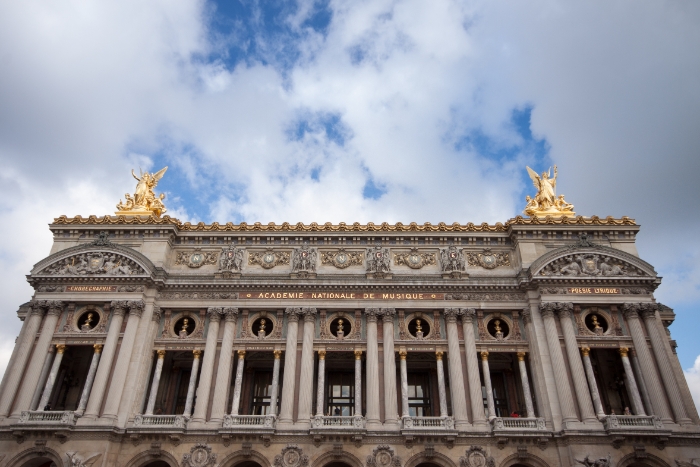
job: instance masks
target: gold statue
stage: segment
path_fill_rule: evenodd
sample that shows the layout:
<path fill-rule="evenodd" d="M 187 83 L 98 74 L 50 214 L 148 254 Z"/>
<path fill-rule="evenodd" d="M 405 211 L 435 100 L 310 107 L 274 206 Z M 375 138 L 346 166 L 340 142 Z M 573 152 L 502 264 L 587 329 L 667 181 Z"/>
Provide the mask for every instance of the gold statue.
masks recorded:
<path fill-rule="evenodd" d="M 556 165 L 554 165 L 554 177 L 551 178 L 551 170 L 544 172 L 540 176 L 533 170 L 529 167 L 526 167 L 535 187 L 538 191 L 534 198 L 526 195 L 526 206 L 524 212 L 531 217 L 545 217 L 549 215 L 556 216 L 574 216 L 573 205 L 564 200 L 564 195 L 556 196 L 555 190 L 556 186 L 556 181 L 558 174 Z"/>
<path fill-rule="evenodd" d="M 342 333 L 343 331 L 343 321 L 344 320 L 340 319 L 338 321 L 338 332 Z"/>
<path fill-rule="evenodd" d="M 181 329 L 179 333 L 179 337 L 184 338 L 188 336 L 188 327 L 189 319 L 184 317 Z"/>
<path fill-rule="evenodd" d="M 266 321 L 263 317 L 260 322 L 260 331 L 265 332 Z"/>
<path fill-rule="evenodd" d="M 159 196 L 156 196 L 153 190 L 157 185 L 158 181 L 162 178 L 168 167 L 166 167 L 155 173 L 142 172 L 138 178 L 132 168 L 132 175 L 138 182 L 133 197 L 129 193 L 125 194 L 125 202 L 120 201 L 117 205 L 117 215 L 149 215 L 153 214 L 159 216 L 167 211 L 163 203 L 165 196 L 162 192 Z"/>
<path fill-rule="evenodd" d="M 416 319 L 416 331 L 417 333 L 422 332 L 421 321 L 420 319 Z"/>
<path fill-rule="evenodd" d="M 495 319 L 494 322 L 494 327 L 495 333 L 494 337 L 497 339 L 503 339 L 504 335 L 501 328 L 500 323 L 501 323 L 499 319 Z"/>
<path fill-rule="evenodd" d="M 604 333 L 604 329 L 599 324 L 597 315 L 591 315 L 591 325 L 592 323 L 594 329 L 593 332 L 597 335 L 601 335 Z"/>
<path fill-rule="evenodd" d="M 89 312 L 84 323 L 81 327 L 81 330 L 85 331 L 89 331 L 91 328 L 91 323 L 93 319 L 93 313 Z"/>

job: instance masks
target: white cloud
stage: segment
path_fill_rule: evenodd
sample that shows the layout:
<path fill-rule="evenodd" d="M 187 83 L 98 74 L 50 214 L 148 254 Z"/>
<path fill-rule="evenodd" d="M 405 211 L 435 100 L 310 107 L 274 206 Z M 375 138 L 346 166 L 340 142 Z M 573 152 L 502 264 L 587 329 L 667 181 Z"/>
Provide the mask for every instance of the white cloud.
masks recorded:
<path fill-rule="evenodd" d="M 692 395 L 693 399 L 695 403 L 696 407 L 700 407 L 700 354 L 696 359 L 693 367 L 688 369 L 684 370 L 684 374 Z"/>

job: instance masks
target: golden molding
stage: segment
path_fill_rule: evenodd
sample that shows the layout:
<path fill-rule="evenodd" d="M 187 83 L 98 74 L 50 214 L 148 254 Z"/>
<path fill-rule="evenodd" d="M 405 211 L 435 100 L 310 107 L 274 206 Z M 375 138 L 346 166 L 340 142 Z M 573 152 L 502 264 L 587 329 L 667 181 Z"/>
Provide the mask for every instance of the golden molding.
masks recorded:
<path fill-rule="evenodd" d="M 184 223 L 167 215 L 162 217 L 122 216 L 107 216 L 99 217 L 92 215 L 87 218 L 80 216 L 69 218 L 64 215 L 54 219 L 53 225 L 149 225 L 176 226 L 180 231 L 243 232 L 265 231 L 272 232 L 505 232 L 510 225 L 575 225 L 596 226 L 600 225 L 617 226 L 627 225 L 632 226 L 637 225 L 635 221 L 627 216 L 617 219 L 611 216 L 602 219 L 597 216 L 585 217 L 564 217 L 526 218 L 520 215 L 503 223 L 492 225 L 487 223 L 477 224 L 470 223 L 464 224 L 454 223 L 449 225 L 442 222 L 437 224 L 425 223 L 421 225 L 414 222 L 409 224 L 398 223 L 391 225 L 387 223 L 375 224 L 370 222 L 365 225 L 356 222 L 352 224 L 341 223 L 336 225 L 329 222 L 322 224 L 313 222 L 307 225 L 302 223 L 291 224 L 286 222 L 279 224 L 272 223 L 264 224 L 258 222 L 251 224 L 243 222 L 239 224 L 228 223 L 224 224 L 217 223 L 207 224 L 200 222 L 196 224 Z"/>

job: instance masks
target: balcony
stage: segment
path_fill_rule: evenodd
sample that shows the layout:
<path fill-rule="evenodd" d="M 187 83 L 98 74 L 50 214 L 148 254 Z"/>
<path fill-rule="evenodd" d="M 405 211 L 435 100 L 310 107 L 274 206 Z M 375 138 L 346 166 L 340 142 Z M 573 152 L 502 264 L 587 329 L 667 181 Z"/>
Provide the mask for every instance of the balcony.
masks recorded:
<path fill-rule="evenodd" d="M 133 423 L 133 427 L 130 427 L 130 431 L 144 432 L 183 433 L 186 427 L 186 418 L 182 415 L 145 415 L 139 414 L 134 417 Z"/>
<path fill-rule="evenodd" d="M 492 423 L 494 432 L 498 431 L 513 432 L 545 431 L 546 429 L 544 418 L 506 417 L 497 417 L 492 419 Z"/>
<path fill-rule="evenodd" d="M 655 416 L 621 415 L 610 414 L 603 421 L 605 430 L 610 433 L 645 433 L 652 432 L 657 433 L 670 430 L 665 428 L 659 417 Z"/>
<path fill-rule="evenodd" d="M 311 423 L 311 432 L 314 433 L 341 432 L 345 433 L 356 432 L 364 432 L 366 428 L 366 422 L 365 418 L 359 415 L 354 416 L 314 416 Z"/>
<path fill-rule="evenodd" d="M 55 427 L 71 427 L 76 424 L 77 417 L 74 411 L 22 411 L 18 423 L 27 426 L 39 426 L 46 427 L 50 426 Z"/>
<path fill-rule="evenodd" d="M 402 432 L 418 434 L 442 434 L 451 433 L 455 431 L 454 419 L 451 417 L 418 417 L 406 416 L 401 418 Z"/>
<path fill-rule="evenodd" d="M 223 432 L 231 433 L 240 432 L 244 432 L 248 433 L 252 432 L 259 433 L 273 433 L 276 425 L 276 415 L 225 415 L 223 423 Z"/>

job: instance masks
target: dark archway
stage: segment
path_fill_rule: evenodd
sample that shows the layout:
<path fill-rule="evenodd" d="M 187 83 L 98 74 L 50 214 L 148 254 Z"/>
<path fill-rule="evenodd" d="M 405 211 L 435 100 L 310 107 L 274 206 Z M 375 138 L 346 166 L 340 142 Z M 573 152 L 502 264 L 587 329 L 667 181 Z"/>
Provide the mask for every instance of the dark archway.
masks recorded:
<path fill-rule="evenodd" d="M 415 467 L 442 467 L 439 465 L 434 463 L 428 462 L 424 462 L 419 464 Z"/>
<path fill-rule="evenodd" d="M 169 466 L 171 465 L 164 461 L 159 460 L 157 461 L 150 462 L 148 463 L 143 465 L 142 467 L 171 467 Z"/>
<path fill-rule="evenodd" d="M 56 463 L 52 460 L 48 458 L 44 457 L 40 457 L 38 458 L 32 459 L 22 464 L 22 467 L 57 467 Z"/>
<path fill-rule="evenodd" d="M 348 464 L 344 462 L 335 461 L 324 465 L 324 467 L 353 467 Z"/>
<path fill-rule="evenodd" d="M 233 467 L 263 467 L 258 462 L 252 461 L 245 461 L 234 465 Z"/>

